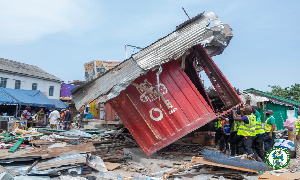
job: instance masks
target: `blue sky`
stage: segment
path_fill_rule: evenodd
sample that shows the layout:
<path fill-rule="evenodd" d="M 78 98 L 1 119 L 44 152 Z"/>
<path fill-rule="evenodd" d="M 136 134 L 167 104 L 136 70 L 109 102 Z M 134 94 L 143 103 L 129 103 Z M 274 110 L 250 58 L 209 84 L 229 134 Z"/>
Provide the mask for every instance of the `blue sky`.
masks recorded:
<path fill-rule="evenodd" d="M 232 85 L 240 89 L 254 88 L 259 90 L 270 91 L 269 85 L 278 85 L 285 87 L 299 82 L 300 77 L 298 47 L 300 38 L 299 31 L 300 27 L 299 22 L 300 17 L 299 13 L 300 1 L 296 0 L 281 1 L 273 0 L 260 1 L 256 0 L 230 0 L 226 1 L 216 0 L 154 0 L 148 1 L 126 0 L 105 1 L 100 0 L 0 0 L 0 57 L 38 66 L 44 70 L 62 79 L 66 82 L 73 80 L 84 80 L 84 63 L 94 60 L 125 60 L 124 44 L 128 44 L 143 47 L 147 46 L 175 30 L 176 26 L 188 19 L 181 8 L 184 7 L 191 18 L 202 12 L 213 12 L 218 15 L 222 22 L 230 25 L 233 30 L 233 39 L 223 54 L 212 58 Z M 132 48 L 128 48 L 128 55 L 137 51 Z"/>

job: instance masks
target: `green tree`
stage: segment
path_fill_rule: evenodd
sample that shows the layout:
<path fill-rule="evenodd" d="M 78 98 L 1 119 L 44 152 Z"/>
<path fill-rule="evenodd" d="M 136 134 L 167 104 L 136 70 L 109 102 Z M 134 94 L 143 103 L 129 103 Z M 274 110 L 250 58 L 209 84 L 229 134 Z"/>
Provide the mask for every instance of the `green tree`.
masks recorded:
<path fill-rule="evenodd" d="M 295 84 L 290 86 L 291 87 L 281 88 L 279 85 L 271 86 L 270 85 L 268 86 L 272 88 L 272 91 L 268 93 L 291 100 L 295 101 L 300 103 L 300 84 L 296 83 Z"/>

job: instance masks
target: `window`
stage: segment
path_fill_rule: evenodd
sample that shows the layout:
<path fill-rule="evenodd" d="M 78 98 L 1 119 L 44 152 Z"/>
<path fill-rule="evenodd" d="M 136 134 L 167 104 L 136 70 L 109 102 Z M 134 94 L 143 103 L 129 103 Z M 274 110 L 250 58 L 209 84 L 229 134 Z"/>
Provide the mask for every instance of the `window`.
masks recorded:
<path fill-rule="evenodd" d="M 49 91 L 49 96 L 53 96 L 54 90 L 54 86 L 50 86 Z"/>
<path fill-rule="evenodd" d="M 6 88 L 7 80 L 7 78 L 1 78 L 1 80 L 0 87 L 5 88 Z"/>
<path fill-rule="evenodd" d="M 32 90 L 37 90 L 37 83 L 32 83 Z"/>
<path fill-rule="evenodd" d="M 20 89 L 21 85 L 21 81 L 19 80 L 15 80 L 15 89 Z"/>

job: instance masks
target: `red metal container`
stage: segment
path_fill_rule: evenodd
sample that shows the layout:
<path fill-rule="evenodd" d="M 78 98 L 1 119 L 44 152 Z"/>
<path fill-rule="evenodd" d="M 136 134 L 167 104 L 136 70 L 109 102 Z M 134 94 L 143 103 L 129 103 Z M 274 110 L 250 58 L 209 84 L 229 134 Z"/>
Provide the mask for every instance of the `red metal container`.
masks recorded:
<path fill-rule="evenodd" d="M 189 78 L 180 67 L 177 61 L 172 61 L 162 65 L 162 72 L 159 76 L 160 86 L 160 91 L 164 98 L 156 96 L 153 94 L 148 93 L 144 90 L 135 86 L 131 85 L 118 96 L 110 101 L 109 102 L 116 111 L 122 121 L 147 155 L 150 155 L 160 149 L 182 137 L 188 133 L 204 125 L 216 117 L 213 111 L 192 83 Z M 157 94 L 156 85 L 157 87 L 156 72 L 159 70 L 151 71 L 140 77 L 133 82 L 150 90 Z"/>
<path fill-rule="evenodd" d="M 212 105 L 198 76 L 194 66 L 189 62 L 198 62 L 208 76 L 224 104 L 221 115 L 229 111 L 234 107 L 240 105 L 242 102 L 238 95 L 201 45 L 198 45 L 189 51 L 191 55 L 187 56 L 185 68 L 188 75 L 187 75 L 176 60 L 171 61 L 162 65 L 162 71 L 157 79 L 158 69 L 149 71 L 138 78 L 115 98 L 108 101 L 124 124 L 147 155 L 150 155 L 182 137 L 216 118 Z"/>

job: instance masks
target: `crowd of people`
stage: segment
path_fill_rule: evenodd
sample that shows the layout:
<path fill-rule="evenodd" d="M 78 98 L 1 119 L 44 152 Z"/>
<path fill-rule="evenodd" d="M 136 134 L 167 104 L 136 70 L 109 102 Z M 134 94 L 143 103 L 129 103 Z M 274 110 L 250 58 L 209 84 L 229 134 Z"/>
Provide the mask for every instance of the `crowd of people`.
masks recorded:
<path fill-rule="evenodd" d="M 231 156 L 247 154 L 252 157 L 258 161 L 265 161 L 265 157 L 266 153 L 273 147 L 275 138 L 276 126 L 275 119 L 273 115 L 273 110 L 268 110 L 266 113 L 266 119 L 264 123 L 264 128 L 262 125 L 262 119 L 260 114 L 257 109 L 247 104 L 238 110 L 233 110 L 223 116 L 219 116 L 215 121 L 215 128 L 216 132 L 215 137 L 215 143 L 218 144 L 219 142 L 219 150 L 224 153 L 230 152 Z M 299 131 L 300 129 L 300 123 L 299 125 Z M 299 137 L 300 140 L 300 134 Z"/>
<path fill-rule="evenodd" d="M 68 130 L 70 129 L 71 119 L 71 115 L 70 108 L 66 106 L 66 109 L 62 109 L 60 112 L 55 108 L 51 111 L 44 112 L 44 109 L 42 108 L 37 112 L 31 110 L 31 107 L 28 106 L 22 111 L 21 116 L 21 120 L 27 122 L 27 127 L 40 126 L 46 127 L 46 126 L 50 124 L 50 128 L 55 129 L 57 129 L 60 124 L 62 124 L 63 128 L 63 130 Z"/>

